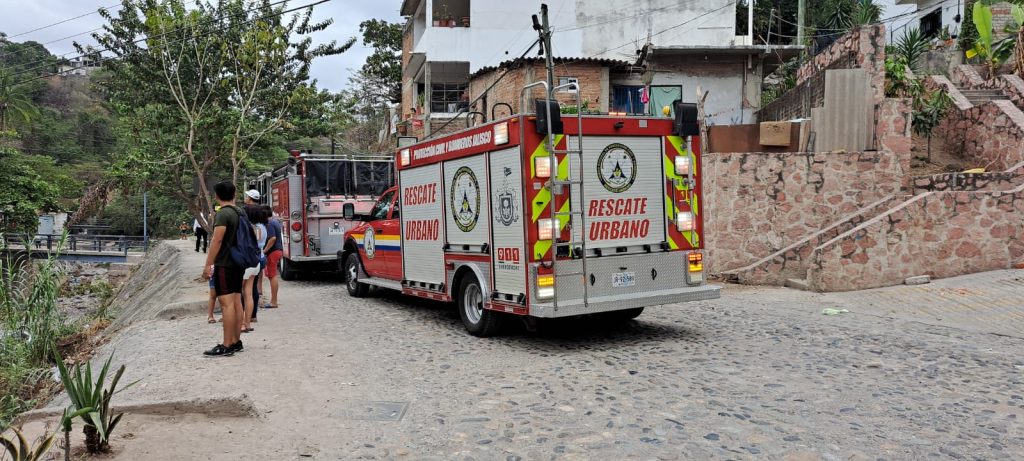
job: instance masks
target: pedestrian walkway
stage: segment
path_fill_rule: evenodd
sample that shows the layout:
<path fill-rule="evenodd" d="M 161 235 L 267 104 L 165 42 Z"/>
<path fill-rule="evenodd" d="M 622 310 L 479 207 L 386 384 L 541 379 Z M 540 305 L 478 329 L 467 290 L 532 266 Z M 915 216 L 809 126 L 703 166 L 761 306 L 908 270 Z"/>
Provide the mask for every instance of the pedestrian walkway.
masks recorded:
<path fill-rule="evenodd" d="M 933 281 L 923 285 L 889 287 L 863 291 L 825 294 L 823 300 L 848 305 L 852 312 L 917 321 L 926 324 L 944 326 L 975 332 L 990 333 L 1020 338 L 1024 338 L 1024 270 L 1005 270 L 989 272 Z"/>

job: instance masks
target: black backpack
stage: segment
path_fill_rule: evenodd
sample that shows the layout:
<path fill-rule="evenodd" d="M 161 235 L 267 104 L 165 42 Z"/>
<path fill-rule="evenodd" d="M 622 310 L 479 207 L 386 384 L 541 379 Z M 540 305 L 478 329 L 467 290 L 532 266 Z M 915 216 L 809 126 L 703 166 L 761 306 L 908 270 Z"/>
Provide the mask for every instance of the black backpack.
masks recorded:
<path fill-rule="evenodd" d="M 246 214 L 240 210 L 237 206 L 233 206 L 234 211 L 239 215 L 239 221 L 236 230 L 235 245 L 229 249 L 231 259 L 238 267 L 245 268 L 257 267 L 260 262 L 260 258 L 261 250 L 258 246 L 253 227 L 249 221 Z"/>

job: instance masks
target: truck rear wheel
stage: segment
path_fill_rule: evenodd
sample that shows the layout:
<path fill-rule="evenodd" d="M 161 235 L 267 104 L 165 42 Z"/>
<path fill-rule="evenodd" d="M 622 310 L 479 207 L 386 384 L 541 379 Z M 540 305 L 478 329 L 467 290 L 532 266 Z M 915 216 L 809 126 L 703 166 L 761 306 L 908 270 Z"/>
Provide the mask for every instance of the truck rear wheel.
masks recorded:
<path fill-rule="evenodd" d="M 357 298 L 361 298 L 367 295 L 369 287 L 365 284 L 358 281 L 359 267 L 359 260 L 357 254 L 351 252 L 345 260 L 343 273 L 345 278 L 346 286 L 349 295 Z"/>
<path fill-rule="evenodd" d="M 281 262 L 280 275 L 283 280 L 289 281 L 296 280 L 297 276 L 296 264 L 292 262 L 287 258 L 281 258 Z"/>
<path fill-rule="evenodd" d="M 460 284 L 457 296 L 457 302 L 461 319 L 468 332 L 474 336 L 485 337 L 494 335 L 500 328 L 502 319 L 501 314 L 484 308 L 484 294 L 480 283 L 474 275 L 470 274 L 463 278 Z"/>

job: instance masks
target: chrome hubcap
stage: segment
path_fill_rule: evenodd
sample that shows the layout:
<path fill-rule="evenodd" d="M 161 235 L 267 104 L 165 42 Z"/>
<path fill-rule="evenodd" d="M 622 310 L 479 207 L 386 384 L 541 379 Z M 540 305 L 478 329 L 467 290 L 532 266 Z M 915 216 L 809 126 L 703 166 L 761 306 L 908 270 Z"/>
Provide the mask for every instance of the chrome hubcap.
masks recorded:
<path fill-rule="evenodd" d="M 479 323 L 482 317 L 483 311 L 483 297 L 479 285 L 475 284 L 471 284 L 467 288 L 463 296 L 464 309 L 468 320 L 473 324 Z"/>

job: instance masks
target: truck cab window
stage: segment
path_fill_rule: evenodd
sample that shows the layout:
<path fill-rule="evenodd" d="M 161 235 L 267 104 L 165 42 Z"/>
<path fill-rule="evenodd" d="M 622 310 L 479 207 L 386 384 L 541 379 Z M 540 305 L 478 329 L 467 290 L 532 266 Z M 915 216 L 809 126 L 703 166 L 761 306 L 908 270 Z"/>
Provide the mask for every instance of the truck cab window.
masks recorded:
<path fill-rule="evenodd" d="M 391 219 L 400 219 L 401 215 L 400 214 L 400 207 L 401 197 L 399 194 L 395 199 L 394 204 L 393 202 L 392 208 Z"/>
<path fill-rule="evenodd" d="M 370 214 L 373 220 L 382 220 L 388 218 L 388 213 L 391 207 L 392 200 L 395 192 L 391 191 L 382 196 L 374 206 Z"/>

